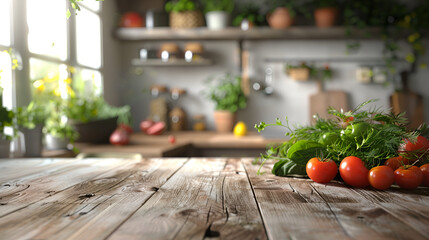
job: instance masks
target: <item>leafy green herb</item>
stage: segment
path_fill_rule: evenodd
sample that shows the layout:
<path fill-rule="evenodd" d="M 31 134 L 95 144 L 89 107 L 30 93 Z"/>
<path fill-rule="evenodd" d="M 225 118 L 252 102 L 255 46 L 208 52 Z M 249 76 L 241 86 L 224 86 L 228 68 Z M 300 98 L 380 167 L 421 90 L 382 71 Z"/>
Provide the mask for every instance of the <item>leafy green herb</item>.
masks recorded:
<path fill-rule="evenodd" d="M 240 109 L 244 109 L 247 105 L 247 99 L 242 89 L 241 84 L 241 77 L 237 76 L 233 76 L 229 74 L 226 74 L 216 79 L 208 79 L 207 83 L 208 85 L 208 92 L 206 92 L 207 97 L 215 103 L 215 110 L 226 110 L 231 112 L 235 112 Z"/>
<path fill-rule="evenodd" d="M 383 164 L 387 158 L 398 156 L 398 150 L 404 139 L 415 140 L 419 134 L 428 134 L 429 130 L 425 124 L 415 131 L 411 132 L 407 131 L 406 127 L 407 121 L 404 117 L 404 114 L 394 114 L 389 112 L 385 112 L 377 108 L 363 109 L 366 105 L 374 102 L 374 99 L 363 103 L 351 111 L 346 112 L 330 107 L 327 112 L 336 117 L 333 119 L 323 119 L 315 116 L 316 121 L 314 125 L 291 128 L 286 117 L 286 123 L 284 124 L 277 118 L 275 123 L 269 124 L 262 122 L 254 126 L 259 132 L 263 130 L 268 126 L 281 126 L 287 128 L 286 136 L 290 136 L 290 140 L 277 147 L 268 149 L 266 153 L 260 156 L 264 159 L 277 159 L 280 161 L 290 160 L 300 165 L 304 165 L 311 158 L 321 154 L 339 164 L 344 157 L 351 156 L 355 156 L 361 158 L 369 168 Z M 327 136 L 331 136 L 328 142 Z"/>

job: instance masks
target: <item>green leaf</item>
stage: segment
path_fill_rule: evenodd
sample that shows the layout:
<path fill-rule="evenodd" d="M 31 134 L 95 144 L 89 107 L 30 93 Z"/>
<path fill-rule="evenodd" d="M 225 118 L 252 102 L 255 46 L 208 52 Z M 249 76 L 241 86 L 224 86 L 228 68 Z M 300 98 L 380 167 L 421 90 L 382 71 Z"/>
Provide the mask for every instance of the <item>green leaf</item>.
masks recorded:
<path fill-rule="evenodd" d="M 322 144 L 308 140 L 299 140 L 290 147 L 287 153 L 288 158 L 297 164 L 304 165 L 308 164 L 307 163 L 310 159 L 322 155 L 325 150 L 324 146 Z"/>
<path fill-rule="evenodd" d="M 71 15 L 71 13 L 69 9 L 68 8 L 66 13 L 67 19 L 69 19 Z"/>
<path fill-rule="evenodd" d="M 305 165 L 300 165 L 288 159 L 284 159 L 279 161 L 273 166 L 272 173 L 277 176 L 300 177 L 306 177 L 306 169 Z"/>

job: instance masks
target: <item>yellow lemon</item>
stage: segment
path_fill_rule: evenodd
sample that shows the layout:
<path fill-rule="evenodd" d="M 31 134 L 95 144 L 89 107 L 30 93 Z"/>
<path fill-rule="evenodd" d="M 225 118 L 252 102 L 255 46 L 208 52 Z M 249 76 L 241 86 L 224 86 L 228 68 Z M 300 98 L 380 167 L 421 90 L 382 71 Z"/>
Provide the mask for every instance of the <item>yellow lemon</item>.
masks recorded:
<path fill-rule="evenodd" d="M 241 121 L 237 123 L 234 128 L 234 132 L 233 130 L 235 136 L 245 136 L 247 133 L 247 128 L 245 123 Z"/>

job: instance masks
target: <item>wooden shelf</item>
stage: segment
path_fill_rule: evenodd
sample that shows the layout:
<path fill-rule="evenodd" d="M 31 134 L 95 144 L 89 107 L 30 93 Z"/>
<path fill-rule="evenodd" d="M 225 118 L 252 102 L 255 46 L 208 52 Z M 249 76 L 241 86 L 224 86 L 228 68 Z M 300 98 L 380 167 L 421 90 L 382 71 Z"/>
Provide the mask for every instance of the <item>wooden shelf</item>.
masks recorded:
<path fill-rule="evenodd" d="M 342 27 L 323 28 L 319 28 L 311 26 L 305 27 L 300 26 L 281 30 L 268 27 L 257 27 L 244 31 L 237 27 L 232 27 L 220 30 L 210 30 L 205 27 L 201 28 L 185 29 L 172 29 L 168 27 L 163 27 L 151 29 L 141 28 L 118 28 L 115 33 L 118 39 L 123 40 L 207 40 L 263 40 L 296 39 L 369 39 L 379 37 L 381 33 L 379 29 L 372 28 L 364 30 L 358 29 L 353 30 L 351 36 L 347 36 L 346 32 L 346 28 Z"/>
<path fill-rule="evenodd" d="M 184 59 L 171 59 L 165 62 L 160 59 L 145 59 L 147 60 L 141 59 L 132 59 L 132 62 L 131 62 L 133 66 L 181 66 L 179 67 L 186 66 L 208 66 L 213 64 L 212 60 L 208 59 L 204 59 L 196 60 L 189 62 L 188 62 Z"/>

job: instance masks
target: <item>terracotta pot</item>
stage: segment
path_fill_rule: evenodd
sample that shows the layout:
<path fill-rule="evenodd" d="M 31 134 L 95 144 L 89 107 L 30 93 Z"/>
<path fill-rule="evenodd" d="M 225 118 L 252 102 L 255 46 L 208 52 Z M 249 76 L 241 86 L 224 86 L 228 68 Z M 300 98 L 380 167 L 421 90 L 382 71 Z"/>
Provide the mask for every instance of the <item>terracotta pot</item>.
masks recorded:
<path fill-rule="evenodd" d="M 236 119 L 236 113 L 233 113 L 229 111 L 218 110 L 214 112 L 214 117 L 216 128 L 217 131 L 220 132 L 226 133 L 227 132 L 232 132 Z"/>
<path fill-rule="evenodd" d="M 267 16 L 267 20 L 271 28 L 278 29 L 284 29 L 290 27 L 293 23 L 293 18 L 290 14 L 288 9 L 284 7 L 277 7 L 273 12 L 268 14 Z"/>
<path fill-rule="evenodd" d="M 320 8 L 315 10 L 314 13 L 315 23 L 317 27 L 324 28 L 330 27 L 334 25 L 336 21 L 338 14 L 338 8 L 334 7 L 327 7 L 325 8 Z"/>

